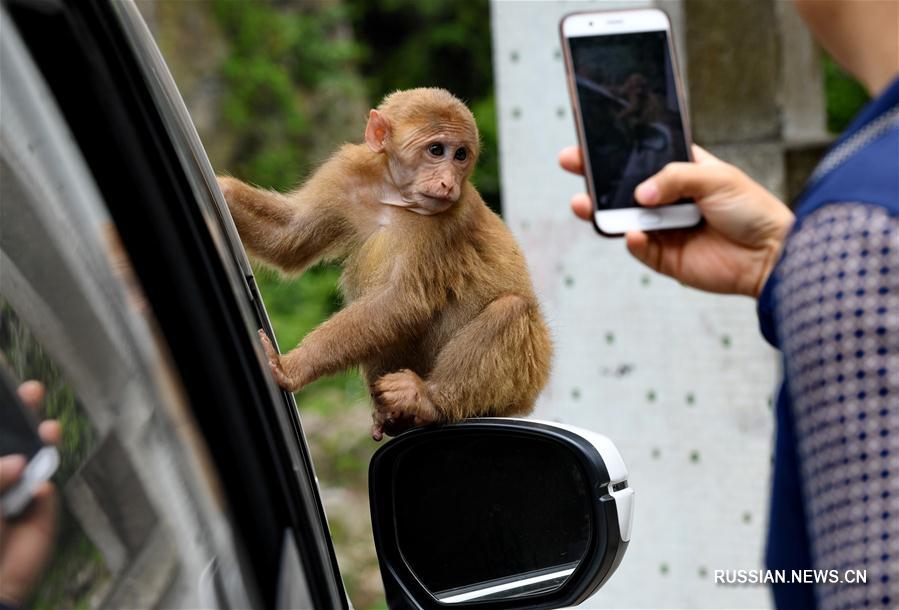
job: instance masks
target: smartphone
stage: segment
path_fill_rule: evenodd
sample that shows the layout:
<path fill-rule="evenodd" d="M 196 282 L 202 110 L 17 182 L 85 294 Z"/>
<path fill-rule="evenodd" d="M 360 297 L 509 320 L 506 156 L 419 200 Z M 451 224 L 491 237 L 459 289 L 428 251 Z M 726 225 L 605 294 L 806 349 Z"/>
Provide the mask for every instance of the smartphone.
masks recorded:
<path fill-rule="evenodd" d="M 634 199 L 635 187 L 673 161 L 692 161 L 688 123 L 685 116 L 682 88 L 678 74 L 669 18 L 659 9 L 627 10 L 572 13 L 562 18 L 560 28 L 568 81 L 579 141 L 583 152 L 588 190 L 594 206 L 593 220 L 596 231 L 605 236 L 620 236 L 631 230 L 656 230 L 694 226 L 702 219 L 697 207 L 690 199 L 650 209 L 640 206 Z"/>
<path fill-rule="evenodd" d="M 21 479 L 14 485 L 0 494 L 0 512 L 4 519 L 14 518 L 26 508 L 38 486 L 54 474 L 59 464 L 59 455 L 55 447 L 44 445 L 38 434 L 37 428 L 38 422 L 21 400 L 9 375 L 0 366 L 0 456 L 15 454 L 23 454 L 28 461 Z"/>

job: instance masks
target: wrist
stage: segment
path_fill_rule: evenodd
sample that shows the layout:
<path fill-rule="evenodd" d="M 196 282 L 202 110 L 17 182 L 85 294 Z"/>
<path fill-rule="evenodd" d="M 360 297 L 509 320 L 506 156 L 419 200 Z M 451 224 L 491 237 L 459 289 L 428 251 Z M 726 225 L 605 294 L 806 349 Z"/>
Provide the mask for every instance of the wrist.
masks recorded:
<path fill-rule="evenodd" d="M 779 259 L 786 238 L 795 220 L 794 214 L 782 203 L 778 202 L 784 208 L 784 213 L 779 216 L 763 248 L 765 254 L 763 258 L 762 267 L 754 287 L 750 294 L 753 298 L 757 299 L 761 293 Z"/>
<path fill-rule="evenodd" d="M 289 379 L 291 383 L 291 391 L 295 392 L 317 379 L 319 375 L 308 365 L 308 359 L 304 350 L 300 346 L 280 356 L 280 363 L 283 371 Z"/>

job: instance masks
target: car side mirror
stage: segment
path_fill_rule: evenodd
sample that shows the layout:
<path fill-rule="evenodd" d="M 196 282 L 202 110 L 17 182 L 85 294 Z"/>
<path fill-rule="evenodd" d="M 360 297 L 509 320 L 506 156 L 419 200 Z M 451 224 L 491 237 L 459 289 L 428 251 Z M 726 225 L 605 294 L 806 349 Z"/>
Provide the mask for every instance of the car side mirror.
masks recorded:
<path fill-rule="evenodd" d="M 374 455 L 369 468 L 372 523 L 388 604 L 392 608 L 444 608 L 539 609 L 577 605 L 594 592 L 610 577 L 622 559 L 630 537 L 634 493 L 627 483 L 627 470 L 614 444 L 602 435 L 564 425 L 525 420 L 486 418 L 413 430 L 389 442 Z"/>

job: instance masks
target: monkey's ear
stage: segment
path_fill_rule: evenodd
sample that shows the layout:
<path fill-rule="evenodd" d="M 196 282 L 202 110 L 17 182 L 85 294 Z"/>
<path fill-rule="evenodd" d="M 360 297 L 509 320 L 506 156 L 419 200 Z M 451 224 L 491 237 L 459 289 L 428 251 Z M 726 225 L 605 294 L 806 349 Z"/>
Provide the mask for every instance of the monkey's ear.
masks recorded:
<path fill-rule="evenodd" d="M 371 150 L 377 153 L 383 152 L 385 148 L 385 143 L 390 131 L 390 127 L 387 118 L 373 108 L 370 112 L 369 118 L 365 132 L 365 140 Z"/>

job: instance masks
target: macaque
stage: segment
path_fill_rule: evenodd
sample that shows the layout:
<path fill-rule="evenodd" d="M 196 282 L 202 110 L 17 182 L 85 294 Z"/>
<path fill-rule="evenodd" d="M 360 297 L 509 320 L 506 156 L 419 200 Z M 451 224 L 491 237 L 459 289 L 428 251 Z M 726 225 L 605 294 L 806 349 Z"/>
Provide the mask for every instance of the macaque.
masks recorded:
<path fill-rule="evenodd" d="M 274 379 L 281 387 L 294 392 L 318 378 L 354 366 L 360 366 L 374 401 L 372 435 L 375 440 L 430 422 L 453 422 L 475 416 L 527 415 L 548 378 L 552 348 L 549 333 L 533 291 L 523 255 L 504 223 L 490 210 L 468 180 L 479 154 L 479 136 L 473 115 L 461 101 L 443 89 L 422 88 L 391 93 L 370 113 L 362 144 L 345 144 L 299 188 L 286 194 L 255 188 L 231 177 L 218 178 L 241 238 L 250 255 L 291 275 L 321 260 L 342 261 L 341 289 L 347 305 L 307 335 L 296 348 L 280 356 L 260 330 Z"/>

